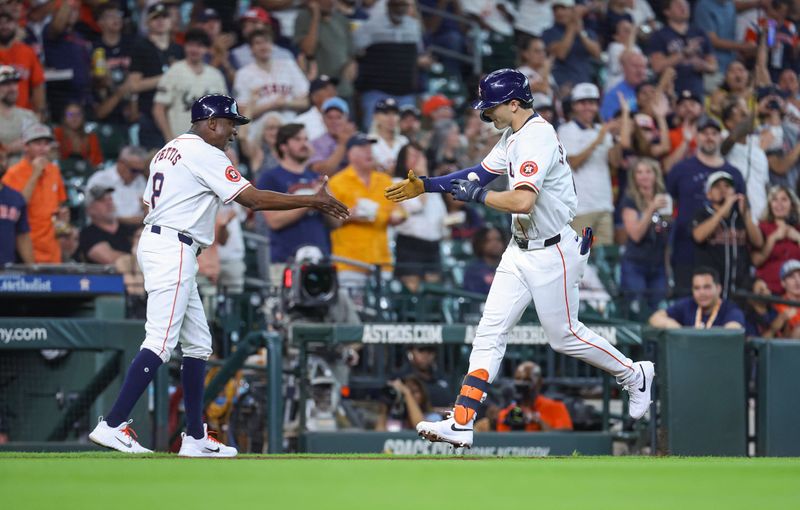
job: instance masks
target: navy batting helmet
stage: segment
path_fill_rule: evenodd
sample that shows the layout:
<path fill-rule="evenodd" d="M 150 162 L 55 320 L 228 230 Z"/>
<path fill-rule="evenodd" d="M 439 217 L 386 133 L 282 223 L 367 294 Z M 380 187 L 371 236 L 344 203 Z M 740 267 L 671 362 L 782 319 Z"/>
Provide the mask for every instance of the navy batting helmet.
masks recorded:
<path fill-rule="evenodd" d="M 479 98 L 471 104 L 473 109 L 482 110 L 488 109 L 515 99 L 519 100 L 526 107 L 531 107 L 533 100 L 532 94 L 527 77 L 517 70 L 507 68 L 494 71 L 483 78 L 479 85 Z M 481 111 L 481 119 L 486 122 L 491 121 Z"/>
<path fill-rule="evenodd" d="M 238 125 L 250 123 L 250 119 L 239 114 L 237 103 L 232 97 L 222 94 L 209 94 L 198 99 L 193 103 L 191 111 L 191 122 L 194 123 L 203 120 L 216 117 L 232 119 Z"/>

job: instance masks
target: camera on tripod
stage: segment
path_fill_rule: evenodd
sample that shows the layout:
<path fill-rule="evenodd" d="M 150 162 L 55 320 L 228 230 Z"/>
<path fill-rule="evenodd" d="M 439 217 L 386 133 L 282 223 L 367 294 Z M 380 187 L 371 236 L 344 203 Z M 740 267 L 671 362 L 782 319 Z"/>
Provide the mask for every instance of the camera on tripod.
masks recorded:
<path fill-rule="evenodd" d="M 338 284 L 335 266 L 330 260 L 326 259 L 319 248 L 315 246 L 304 246 L 299 248 L 292 262 L 284 269 L 282 281 L 281 294 L 283 307 L 286 312 L 298 314 L 308 318 L 323 317 L 331 305 L 336 302 L 338 293 Z"/>

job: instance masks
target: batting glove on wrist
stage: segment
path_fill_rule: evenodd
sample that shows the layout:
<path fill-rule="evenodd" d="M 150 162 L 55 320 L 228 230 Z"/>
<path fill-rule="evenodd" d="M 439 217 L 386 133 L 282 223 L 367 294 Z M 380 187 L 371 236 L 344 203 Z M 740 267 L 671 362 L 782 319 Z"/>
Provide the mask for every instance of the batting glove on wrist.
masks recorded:
<path fill-rule="evenodd" d="M 451 188 L 450 192 L 454 199 L 459 201 L 485 203 L 485 201 L 488 191 L 482 187 L 477 182 L 464 179 L 453 179 L 451 182 Z"/>

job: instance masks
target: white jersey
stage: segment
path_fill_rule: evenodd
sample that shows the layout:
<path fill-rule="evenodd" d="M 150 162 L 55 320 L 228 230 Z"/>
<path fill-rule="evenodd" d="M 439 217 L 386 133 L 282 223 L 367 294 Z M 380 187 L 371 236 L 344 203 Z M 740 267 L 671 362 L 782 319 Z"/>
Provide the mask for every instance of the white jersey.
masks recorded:
<path fill-rule="evenodd" d="M 241 175 L 223 151 L 207 143 L 195 134 L 184 134 L 168 142 L 153 158 L 150 165 L 150 174 L 143 198 L 144 203 L 151 209 L 144 220 L 145 224 L 168 227 L 186 234 L 202 246 L 207 247 L 213 243 L 216 217 L 221 203 L 228 204 L 250 185 Z"/>
<path fill-rule="evenodd" d="M 512 232 L 515 237 L 528 240 L 547 239 L 559 234 L 575 217 L 577 208 L 577 198 L 571 170 L 566 158 L 566 151 L 560 142 L 552 125 L 537 114 L 533 114 L 516 133 L 510 128 L 506 129 L 500 139 L 481 164 L 489 172 L 508 175 L 510 189 L 529 188 L 538 194 L 537 200 L 532 212 L 528 214 L 512 214 Z"/>

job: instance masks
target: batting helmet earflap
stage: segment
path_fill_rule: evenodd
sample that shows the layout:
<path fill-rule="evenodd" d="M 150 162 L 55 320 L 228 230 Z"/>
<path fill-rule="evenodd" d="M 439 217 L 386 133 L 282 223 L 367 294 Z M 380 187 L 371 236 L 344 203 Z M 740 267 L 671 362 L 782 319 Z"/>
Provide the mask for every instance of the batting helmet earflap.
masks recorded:
<path fill-rule="evenodd" d="M 527 77 L 517 70 L 506 68 L 493 71 L 482 79 L 479 84 L 479 98 L 471 104 L 473 109 L 484 110 L 507 102 L 513 99 L 517 99 L 527 107 L 531 107 L 533 102 L 532 94 Z M 486 122 L 490 121 L 481 111 L 481 119 Z"/>
<path fill-rule="evenodd" d="M 236 101 L 230 96 L 222 94 L 210 94 L 197 99 L 193 104 L 191 110 L 191 122 L 194 123 L 203 120 L 216 117 L 227 118 L 234 120 L 237 125 L 250 123 L 250 119 L 239 114 Z"/>

